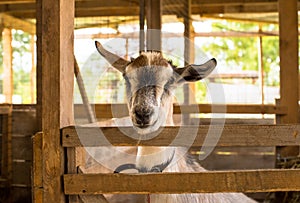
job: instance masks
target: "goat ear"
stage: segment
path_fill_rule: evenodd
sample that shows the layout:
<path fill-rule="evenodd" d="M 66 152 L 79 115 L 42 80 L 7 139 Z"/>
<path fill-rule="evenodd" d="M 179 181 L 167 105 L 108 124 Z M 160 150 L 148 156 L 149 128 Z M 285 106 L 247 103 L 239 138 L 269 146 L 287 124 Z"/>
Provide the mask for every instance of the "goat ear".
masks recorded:
<path fill-rule="evenodd" d="M 122 73 L 124 73 L 126 67 L 130 62 L 110 52 L 103 47 L 100 42 L 96 41 L 95 40 L 95 44 L 97 49 L 100 54 L 101 55 L 115 68 Z"/>
<path fill-rule="evenodd" d="M 211 59 L 202 65 L 198 65 L 192 64 L 188 65 L 182 68 L 177 68 L 173 70 L 177 73 L 177 83 L 190 82 L 194 82 L 202 79 L 206 77 L 213 71 L 217 64 L 217 62 L 215 58 Z"/>

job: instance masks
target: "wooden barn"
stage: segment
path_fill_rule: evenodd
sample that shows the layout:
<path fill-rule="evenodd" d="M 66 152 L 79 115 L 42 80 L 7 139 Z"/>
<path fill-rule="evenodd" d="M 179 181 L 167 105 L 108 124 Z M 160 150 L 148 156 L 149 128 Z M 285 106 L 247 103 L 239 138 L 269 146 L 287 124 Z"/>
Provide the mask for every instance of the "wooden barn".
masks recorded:
<path fill-rule="evenodd" d="M 118 194 L 136 194 L 145 196 L 144 201 L 151 202 L 150 194 L 243 193 L 259 202 L 278 203 L 293 203 L 300 202 L 300 147 L 299 102 L 299 67 L 298 12 L 300 5 L 298 0 L 109 0 L 0 0 L 1 49 L 2 53 L 0 72 L 0 93 L 1 177 L 0 202 L 6 203 L 43 203 L 108 202 L 106 198 Z M 175 55 L 181 65 L 193 64 L 200 55 L 193 43 L 200 38 L 218 45 L 220 37 L 238 61 L 242 56 L 241 52 L 234 52 L 235 48 L 225 41 L 237 37 L 255 39 L 256 44 L 254 60 L 258 67 L 249 68 L 247 72 L 240 69 L 211 75 L 207 80 L 206 89 L 213 88 L 216 83 L 223 85 L 225 93 L 233 87 L 226 84 L 233 81 L 247 80 L 248 84 L 257 86 L 259 94 L 253 97 L 258 102 L 236 102 L 215 101 L 212 96 L 203 103 L 198 102 L 197 96 L 198 86 L 190 83 L 183 85 L 178 97 L 181 102 L 173 103 L 175 126 L 164 127 L 158 135 L 150 139 L 142 140 L 126 135 L 125 131 L 133 132 L 130 126 L 120 128 L 108 121 L 113 118 L 127 116 L 128 112 L 123 95 L 122 84 L 117 82 L 123 78 L 111 69 L 104 69 L 107 81 L 101 85 L 110 91 L 110 96 L 104 96 L 104 90 L 96 92 L 102 100 L 90 99 L 88 91 L 95 91 L 100 86 L 97 82 L 93 90 L 87 83 L 96 79 L 85 80 L 84 69 L 93 76 L 98 76 L 91 71 L 94 63 L 87 64 L 80 54 L 96 52 L 94 41 L 101 41 L 104 47 L 109 47 L 109 39 L 123 39 L 114 43 L 117 47 L 114 53 L 129 58 L 141 51 L 150 50 L 163 52 L 164 39 L 179 39 L 180 43 L 174 45 L 174 41 L 169 40 L 169 55 Z M 187 153 L 209 171 L 152 173 L 116 173 L 96 172 L 86 166 L 95 162 L 87 152 L 91 147 L 123 147 L 151 146 L 155 147 L 172 146 L 189 148 Z M 272 63 L 274 59 L 265 60 L 264 46 L 270 42 L 263 43 L 264 37 L 276 37 L 279 46 L 268 45 L 269 49 L 278 54 L 274 57 L 278 64 L 278 96 L 274 96 L 269 104 L 264 87 L 266 77 L 264 64 Z M 28 94 L 27 102 L 17 100 L 15 89 L 21 84 L 15 82 L 24 76 L 15 75 L 17 63 L 20 68 L 29 64 L 27 83 L 28 87 L 17 94 Z M 222 27 L 226 22 L 253 23 L 256 30 L 241 31 Z M 16 54 L 17 47 L 25 41 L 28 54 Z M 235 91 L 242 96 L 245 91 L 240 83 Z M 14 39 L 15 33 L 27 33 L 25 37 Z M 218 29 L 208 27 L 216 21 L 220 22 Z M 225 66 L 225 58 L 217 59 L 219 66 Z M 180 24 L 179 27 L 162 27 L 166 24 Z M 207 134 L 216 135 L 210 140 L 205 139 Z M 192 141 L 188 142 L 190 134 L 195 134 Z M 135 47 L 136 53 L 131 53 L 130 47 Z M 93 32 L 82 28 L 94 28 Z M 90 125 L 101 121 L 102 125 Z M 253 64 L 250 55 L 249 66 Z M 120 88 L 112 92 L 112 87 Z M 277 67 L 270 66 L 273 72 Z M 172 34 L 177 29 L 182 31 Z M 174 53 L 178 48 L 182 51 Z"/>

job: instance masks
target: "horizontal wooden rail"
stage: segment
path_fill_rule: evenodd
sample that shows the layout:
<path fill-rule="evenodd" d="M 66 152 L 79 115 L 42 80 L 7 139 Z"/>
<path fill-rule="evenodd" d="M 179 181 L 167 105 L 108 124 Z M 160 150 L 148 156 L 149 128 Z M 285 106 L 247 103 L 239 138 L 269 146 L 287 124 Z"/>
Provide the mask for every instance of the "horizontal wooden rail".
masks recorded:
<path fill-rule="evenodd" d="M 300 169 L 282 169 L 278 170 L 274 169 L 270 169 L 266 170 L 250 170 L 228 171 L 212 171 L 196 173 L 179 173 L 135 174 L 68 174 L 64 175 L 64 184 L 65 194 L 95 194 L 112 193 L 123 194 L 134 193 L 138 194 L 157 193 L 202 193 L 225 192 L 264 192 L 287 191 L 300 191 Z"/>
<path fill-rule="evenodd" d="M 294 124 L 296 125 L 227 125 L 223 126 L 217 125 L 210 126 L 206 125 L 199 126 L 165 127 L 158 135 L 154 134 L 150 134 L 147 140 L 139 140 L 137 135 L 132 127 L 124 127 L 120 128 L 116 127 L 76 127 L 72 126 L 62 129 L 62 145 L 66 147 L 93 146 L 107 146 L 111 145 L 118 146 L 186 146 L 202 146 L 205 138 L 209 131 L 209 136 L 217 136 L 222 133 L 217 145 L 218 146 L 289 146 L 300 145 L 300 125 Z M 207 146 L 214 146 L 214 141 L 205 144 Z M 191 136 L 196 134 L 191 143 Z M 125 136 L 123 132 L 127 132 Z"/>
<path fill-rule="evenodd" d="M 246 104 L 229 104 L 225 105 L 219 104 L 197 104 L 193 105 L 174 105 L 174 114 L 189 113 L 219 113 L 242 114 L 270 114 L 283 115 L 287 113 L 287 107 L 278 106 L 274 105 Z M 94 111 L 97 118 L 102 118 L 123 117 L 128 116 L 128 110 L 126 104 L 96 104 L 92 106 Z M 75 117 L 80 118 L 86 115 L 84 107 L 78 104 L 74 107 Z"/>

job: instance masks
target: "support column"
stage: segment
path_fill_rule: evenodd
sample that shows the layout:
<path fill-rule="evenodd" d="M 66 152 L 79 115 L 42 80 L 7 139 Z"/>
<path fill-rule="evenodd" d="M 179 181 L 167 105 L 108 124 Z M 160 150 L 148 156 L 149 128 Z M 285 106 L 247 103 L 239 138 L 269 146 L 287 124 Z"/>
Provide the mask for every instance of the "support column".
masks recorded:
<path fill-rule="evenodd" d="M 66 126 L 73 124 L 73 97 L 74 75 L 74 56 L 73 52 L 74 30 L 74 0 L 37 0 L 37 88 L 38 96 L 37 101 L 38 105 L 37 114 L 38 112 L 39 128 L 43 132 L 42 151 L 43 158 L 42 171 L 42 182 L 43 186 L 42 197 L 43 202 L 52 203 L 57 203 L 66 202 L 66 198 L 63 192 L 62 176 L 64 172 L 64 167 L 65 163 L 63 151 L 60 141 L 60 129 Z"/>
<path fill-rule="evenodd" d="M 278 0 L 279 18 L 279 32 L 280 64 L 280 100 L 279 102 L 281 106 L 288 106 L 288 111 L 286 115 L 281 116 L 279 120 L 281 124 L 298 123 L 298 111 L 299 107 L 298 100 L 298 77 L 299 73 L 298 66 L 298 21 L 297 0 L 291 0 L 287 1 L 283 0 Z M 298 156 L 299 154 L 299 146 L 292 147 L 276 147 L 277 167 L 281 167 L 277 163 L 280 163 L 282 159 L 286 159 Z M 282 202 L 284 198 L 285 194 L 283 193 L 276 193 L 276 202 Z"/>
<path fill-rule="evenodd" d="M 262 42 L 262 38 L 261 34 L 258 38 L 258 66 L 259 82 L 261 97 L 261 103 L 263 106 L 265 102 L 264 101 L 264 72 L 263 55 L 263 47 Z M 259 33 L 263 32 L 262 31 L 262 27 L 260 24 L 259 29 Z"/>
<path fill-rule="evenodd" d="M 3 85 L 3 93 L 5 97 L 5 103 L 12 103 L 13 89 L 13 78 L 12 59 L 12 36 L 11 29 L 5 28 L 4 28 L 2 32 L 3 46 L 3 66 L 4 70 Z"/>
<path fill-rule="evenodd" d="M 35 35 L 33 34 L 31 35 L 30 44 L 30 48 L 32 57 L 31 60 L 31 64 L 32 66 L 30 76 L 30 86 L 31 102 L 32 104 L 36 103 L 36 67 L 35 60 L 36 56 L 35 51 Z"/>
<path fill-rule="evenodd" d="M 280 51 L 280 105 L 288 107 L 288 113 L 282 117 L 281 122 L 284 123 L 298 123 L 298 76 L 299 72 L 298 67 L 298 25 L 297 0 L 291 0 L 287 1 L 283 0 L 279 0 L 279 33 L 280 45 L 279 43 Z"/>
<path fill-rule="evenodd" d="M 184 30 L 184 65 L 188 65 L 194 61 L 194 43 L 193 28 L 191 18 L 191 0 L 184 0 L 183 2 L 183 6 L 184 10 L 183 10 Z M 193 90 L 195 90 L 195 83 L 190 83 L 188 84 L 184 84 L 183 88 L 184 94 L 184 104 L 187 105 L 192 104 L 190 103 L 195 103 L 195 95 Z M 183 115 L 183 123 L 188 125 L 189 121 L 189 114 L 185 114 L 187 115 Z"/>
<path fill-rule="evenodd" d="M 146 3 L 146 12 L 147 32 L 147 36 L 146 47 L 148 51 L 161 51 L 161 29 L 162 19 L 161 21 L 162 15 L 162 5 L 161 0 L 147 0 Z"/>

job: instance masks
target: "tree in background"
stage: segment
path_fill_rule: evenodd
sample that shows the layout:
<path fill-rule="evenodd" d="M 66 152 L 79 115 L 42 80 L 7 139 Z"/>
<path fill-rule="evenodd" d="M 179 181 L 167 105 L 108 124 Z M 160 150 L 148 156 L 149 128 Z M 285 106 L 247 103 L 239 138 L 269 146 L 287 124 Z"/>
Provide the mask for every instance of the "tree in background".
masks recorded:
<path fill-rule="evenodd" d="M 214 56 L 220 60 L 228 71 L 237 69 L 242 70 L 253 70 L 258 71 L 258 37 L 228 37 L 224 38 L 218 37 L 210 37 L 201 47 L 202 50 Z M 279 44 L 278 37 L 267 37 L 263 37 L 263 63 L 265 79 L 265 85 L 274 86 L 279 86 Z M 257 32 L 259 28 L 258 24 L 252 23 L 231 22 L 225 21 L 216 21 L 212 23 L 212 31 L 233 31 L 237 33 L 248 32 Z M 278 31 L 278 26 L 271 24 L 262 26 L 262 31 Z"/>
<path fill-rule="evenodd" d="M 30 43 L 31 37 L 29 34 L 19 30 L 12 30 L 12 35 L 13 59 L 12 64 L 13 62 L 13 76 L 14 80 L 13 81 L 14 95 L 19 95 L 22 99 L 22 103 L 31 103 L 30 86 L 30 72 L 32 67 L 31 60 L 31 56 Z M 0 74 L 4 73 L 3 72 L 3 57 L 1 53 L 0 58 Z M 0 77 L 0 88 L 1 86 L 0 93 L 4 92 L 3 91 L 2 82 L 2 77 Z M 0 51 L 3 53 L 2 41 L 0 44 Z"/>

